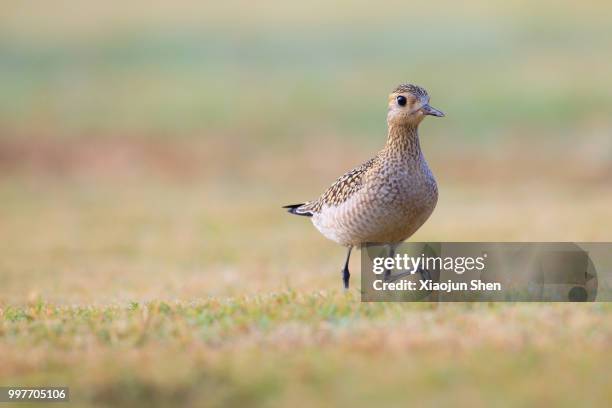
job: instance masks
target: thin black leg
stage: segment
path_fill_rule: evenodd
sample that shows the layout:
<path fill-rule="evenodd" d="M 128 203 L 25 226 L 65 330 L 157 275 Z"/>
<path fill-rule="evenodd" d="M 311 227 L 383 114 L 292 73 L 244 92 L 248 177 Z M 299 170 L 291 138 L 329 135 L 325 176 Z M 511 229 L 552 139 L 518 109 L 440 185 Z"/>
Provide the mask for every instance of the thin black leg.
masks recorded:
<path fill-rule="evenodd" d="M 352 249 L 352 246 L 349 246 L 348 249 L 346 260 L 344 266 L 342 270 L 342 277 L 345 290 L 349 288 L 349 284 L 350 274 L 348 267 L 349 263 L 349 261 Z"/>
<path fill-rule="evenodd" d="M 388 252 L 388 258 L 392 258 L 395 256 L 396 244 L 388 244 L 389 251 Z M 385 282 L 390 281 L 391 275 L 391 270 L 386 268 L 383 275 L 383 279 Z"/>

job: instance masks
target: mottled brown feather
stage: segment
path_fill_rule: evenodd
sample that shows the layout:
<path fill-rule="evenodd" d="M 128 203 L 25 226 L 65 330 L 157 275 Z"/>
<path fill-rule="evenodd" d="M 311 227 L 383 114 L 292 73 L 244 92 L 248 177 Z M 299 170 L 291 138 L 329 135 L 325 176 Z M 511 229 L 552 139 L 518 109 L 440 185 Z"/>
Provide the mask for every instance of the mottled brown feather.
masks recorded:
<path fill-rule="evenodd" d="M 306 203 L 299 208 L 299 212 L 308 212 L 315 213 L 319 212 L 324 205 L 336 206 L 344 202 L 349 198 L 363 186 L 364 175 L 372 168 L 377 158 L 377 156 L 367 161 L 358 167 L 348 172 L 339 178 L 316 200 Z"/>

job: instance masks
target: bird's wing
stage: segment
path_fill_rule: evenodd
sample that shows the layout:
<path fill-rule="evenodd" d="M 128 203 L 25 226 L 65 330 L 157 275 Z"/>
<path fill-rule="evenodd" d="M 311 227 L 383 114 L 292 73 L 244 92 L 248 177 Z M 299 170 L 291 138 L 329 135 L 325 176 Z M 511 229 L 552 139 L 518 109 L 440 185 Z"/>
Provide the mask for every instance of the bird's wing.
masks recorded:
<path fill-rule="evenodd" d="M 324 205 L 332 206 L 336 206 L 342 203 L 363 187 L 365 175 L 375 164 L 377 158 L 373 158 L 343 175 L 339 178 L 316 200 L 305 203 L 296 209 L 297 213 L 312 215 L 319 212 Z"/>

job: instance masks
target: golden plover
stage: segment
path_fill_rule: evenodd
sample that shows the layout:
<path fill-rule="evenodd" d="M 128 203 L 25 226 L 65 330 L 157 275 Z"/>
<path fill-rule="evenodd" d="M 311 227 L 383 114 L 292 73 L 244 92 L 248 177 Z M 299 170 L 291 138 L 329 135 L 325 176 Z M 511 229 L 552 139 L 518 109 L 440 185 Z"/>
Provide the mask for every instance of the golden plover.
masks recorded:
<path fill-rule="evenodd" d="M 291 214 L 312 217 L 313 224 L 327 238 L 348 247 L 348 251 L 342 273 L 344 287 L 348 288 L 350 275 L 348 267 L 352 247 L 367 243 L 379 243 L 390 244 L 391 252 L 396 245 L 413 235 L 431 215 L 437 202 L 438 195 L 437 184 L 420 148 L 418 132 L 418 126 L 426 115 L 442 117 L 443 113 L 429 105 L 429 97 L 424 88 L 409 84 L 401 84 L 389 95 L 387 116 L 388 132 L 386 145 L 371 159 L 337 179 L 318 199 L 304 203 L 285 206 Z"/>

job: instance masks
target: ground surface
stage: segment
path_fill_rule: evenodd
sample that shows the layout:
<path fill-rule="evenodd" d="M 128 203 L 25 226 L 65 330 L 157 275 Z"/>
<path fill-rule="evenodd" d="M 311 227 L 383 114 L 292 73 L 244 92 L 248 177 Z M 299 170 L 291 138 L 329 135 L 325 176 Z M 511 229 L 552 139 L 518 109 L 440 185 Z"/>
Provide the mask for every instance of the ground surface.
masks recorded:
<path fill-rule="evenodd" d="M 97 307 L 60 307 L 37 304 L 28 307 L 3 309 L 1 326 L 3 363 L 0 373 L 5 384 L 69 384 L 75 405 L 132 406 L 139 403 L 154 406 L 184 405 L 195 406 L 310 406 L 314 404 L 366 406 L 377 404 L 400 406 L 411 403 L 427 406 L 454 405 L 484 406 L 601 405 L 612 398 L 609 375 L 611 318 L 608 305 L 469 305 L 361 304 L 353 293 L 286 291 L 254 296 L 228 297 L 190 302 L 165 302 Z"/>
<path fill-rule="evenodd" d="M 353 289 L 345 293 L 339 287 L 344 250 L 321 237 L 305 218 L 286 215 L 279 206 L 315 197 L 340 174 L 370 157 L 384 142 L 385 93 L 406 79 L 427 87 L 433 104 L 448 114 L 443 120 L 427 120 L 422 127 L 422 146 L 439 183 L 440 201 L 431 219 L 412 239 L 422 241 L 612 241 L 612 143 L 609 113 L 612 107 L 610 6 L 606 3 L 535 5 L 527 2 L 422 4 L 409 10 L 404 0 L 376 10 L 364 5 L 261 5 L 255 10 L 246 1 L 213 7 L 189 0 L 183 9 L 157 2 L 104 2 L 87 9 L 64 2 L 49 10 L 11 3 L 0 20 L 0 385 L 70 385 L 74 406 L 280 406 L 349 405 L 566 406 L 611 404 L 612 311 L 607 304 L 363 304 L 358 301 L 359 261 L 352 259 Z"/>
<path fill-rule="evenodd" d="M 40 161 L 52 153 L 29 152 L 30 147 L 20 147 L 31 167 L 12 166 L 0 187 L 2 199 L 0 329 L 0 384 L 70 384 L 74 403 L 79 406 L 169 406 L 175 401 L 192 406 L 310 406 L 314 404 L 368 406 L 377 403 L 399 406 L 411 401 L 430 406 L 449 404 L 480 406 L 607 404 L 611 400 L 609 368 L 612 361 L 612 312 L 607 305 L 485 304 L 360 304 L 358 293 L 359 256 L 353 257 L 353 288 L 345 294 L 340 288 L 340 268 L 345 251 L 320 237 L 306 219 L 285 214 L 277 205 L 303 196 L 303 192 L 287 193 L 281 188 L 287 176 L 266 175 L 269 183 L 248 194 L 238 185 L 200 184 L 198 166 L 183 158 L 175 173 L 150 180 L 142 174 L 156 174 L 162 164 L 142 152 L 115 166 L 127 169 L 119 174 L 97 168 L 94 162 L 84 159 L 61 170 Z M 606 239 L 610 193 L 598 180 L 585 179 L 580 195 L 551 176 L 546 188 L 515 199 L 526 187 L 508 181 L 502 192 L 488 176 L 462 183 L 452 173 L 457 163 L 450 159 L 439 166 L 441 184 L 441 201 L 436 213 L 415 239 L 473 240 Z M 85 154 L 72 144 L 61 144 L 76 157 Z M 115 150 L 103 141 L 95 151 Z M 311 183 L 324 186 L 324 176 Z"/>

